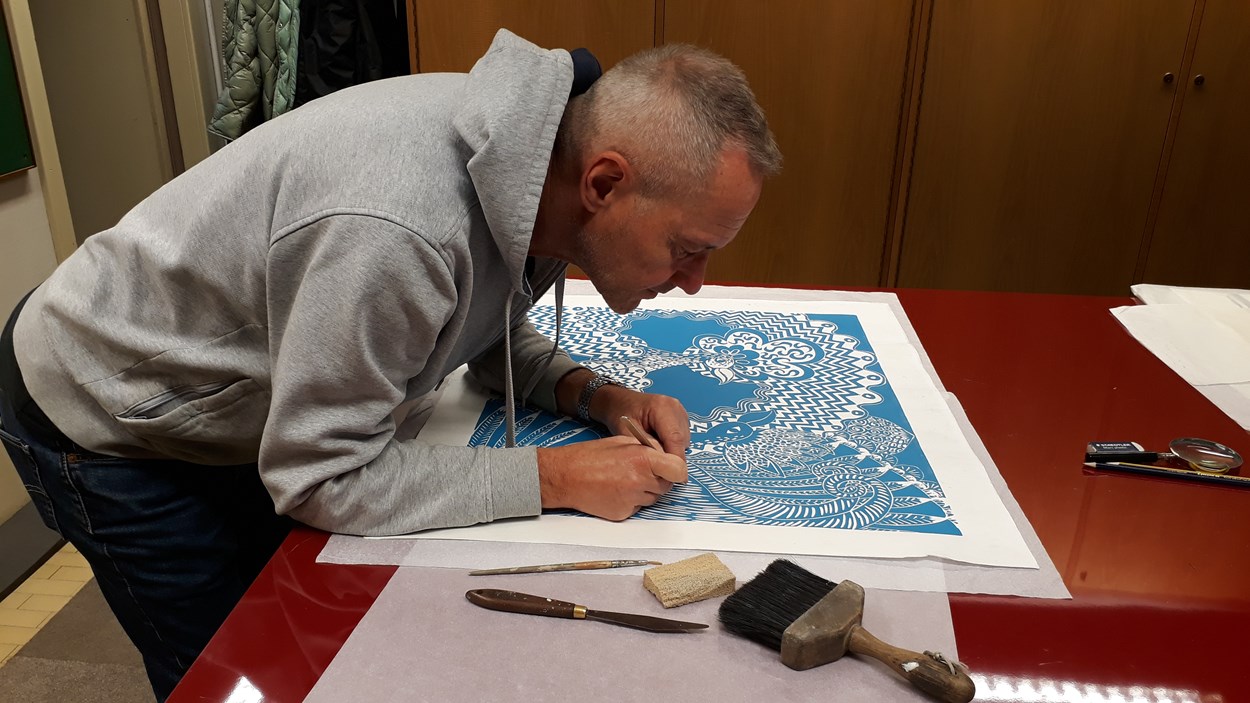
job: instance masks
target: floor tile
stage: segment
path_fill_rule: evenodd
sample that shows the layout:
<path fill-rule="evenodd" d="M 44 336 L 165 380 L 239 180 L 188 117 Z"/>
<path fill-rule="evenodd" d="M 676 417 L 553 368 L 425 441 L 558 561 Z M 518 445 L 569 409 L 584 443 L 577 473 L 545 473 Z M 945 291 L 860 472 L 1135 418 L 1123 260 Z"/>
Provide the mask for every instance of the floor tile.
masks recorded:
<path fill-rule="evenodd" d="M 69 660 L 102 664 L 119 664 L 142 665 L 142 658 L 131 643 L 108 607 L 96 584 L 92 581 L 67 606 L 41 628 L 36 636 L 23 647 L 19 656 L 36 658 Z"/>
<path fill-rule="evenodd" d="M 30 594 L 13 592 L 0 602 L 0 610 L 20 607 L 25 602 L 32 596 Z"/>
<path fill-rule="evenodd" d="M 92 579 L 93 575 L 92 571 L 88 568 L 77 566 L 62 566 L 51 576 L 51 580 L 74 581 L 84 583 Z"/>
<path fill-rule="evenodd" d="M 84 557 L 70 545 L 66 545 L 53 555 L 12 592 L 0 602 L 0 666 L 6 665 L 51 621 L 52 616 L 64 609 L 94 576 Z"/>
<path fill-rule="evenodd" d="M 60 551 L 48 559 L 44 566 L 52 566 L 54 571 L 56 567 L 65 566 L 85 566 L 85 558 L 79 554 Z"/>
<path fill-rule="evenodd" d="M 62 610 L 93 576 L 85 558 L 68 544 L 38 568 L 10 594 L 0 602 L 0 665 L 7 664 L 51 619 L 53 615 Z"/>
<path fill-rule="evenodd" d="M 35 628 L 15 627 L 0 625 L 0 644 L 23 645 L 27 643 L 34 635 L 38 630 Z"/>
<path fill-rule="evenodd" d="M 21 594 L 28 597 L 19 608 L 20 610 L 35 611 L 39 611 L 49 613 L 55 613 L 60 611 L 70 600 L 72 596 L 50 595 L 41 595 Z"/>
<path fill-rule="evenodd" d="M 32 610 L 8 609 L 0 610 L 0 626 L 8 626 L 28 628 L 39 628 L 51 615 L 51 613 Z"/>
<path fill-rule="evenodd" d="M 71 596 L 77 593 L 82 587 L 82 583 L 66 581 L 28 580 L 17 587 L 17 591 L 34 595 L 50 595 Z"/>
<path fill-rule="evenodd" d="M 33 572 L 27 579 L 45 580 L 49 579 L 60 567 L 60 565 L 45 563 Z"/>

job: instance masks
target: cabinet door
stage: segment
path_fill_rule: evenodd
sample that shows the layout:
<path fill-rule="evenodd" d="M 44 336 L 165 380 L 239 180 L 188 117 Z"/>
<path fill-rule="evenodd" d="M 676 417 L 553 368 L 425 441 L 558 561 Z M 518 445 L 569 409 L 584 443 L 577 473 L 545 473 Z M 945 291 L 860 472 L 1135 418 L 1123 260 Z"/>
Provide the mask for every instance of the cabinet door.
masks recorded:
<path fill-rule="evenodd" d="M 786 160 L 781 174 L 766 185 L 760 202 L 734 243 L 711 258 L 708 280 L 832 286 L 875 286 L 879 283 L 887 225 L 893 167 L 899 128 L 912 0 L 759 2 L 755 0 L 664 0 L 663 37 L 666 42 L 689 42 L 717 51 L 743 68 L 770 122 Z"/>
<path fill-rule="evenodd" d="M 606 69 L 632 53 L 653 46 L 655 29 L 655 0 L 613 0 L 609 2 L 586 2 L 582 0 L 410 0 L 416 32 L 418 70 L 422 72 L 467 72 L 485 52 L 498 29 L 504 28 L 542 47 L 571 49 L 582 47 L 589 49 Z"/>
<path fill-rule="evenodd" d="M 898 281 L 899 286 L 1126 295 L 1137 263 L 1177 82 L 1165 83 L 1162 75 L 1179 70 L 1194 0 L 1011 0 L 940 0 L 934 5 L 925 66 L 912 176 L 907 202 Z"/>
<path fill-rule="evenodd" d="M 1250 289 L 1250 4 L 1243 0 L 1206 0 L 1191 71 L 1185 82 L 1186 92 L 1146 268 L 1145 282 Z M 1194 84 L 1200 74 L 1201 85 Z"/>

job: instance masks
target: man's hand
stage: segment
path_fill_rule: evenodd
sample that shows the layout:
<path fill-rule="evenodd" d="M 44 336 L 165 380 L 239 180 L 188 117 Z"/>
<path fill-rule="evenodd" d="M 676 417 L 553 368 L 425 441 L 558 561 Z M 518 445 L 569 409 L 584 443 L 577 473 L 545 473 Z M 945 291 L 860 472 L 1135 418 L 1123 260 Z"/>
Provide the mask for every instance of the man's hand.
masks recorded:
<path fill-rule="evenodd" d="M 641 393 L 612 384 L 600 387 L 590 399 L 589 415 L 615 433 L 614 437 L 562 447 L 539 448 L 538 455 L 541 498 L 543 508 L 568 507 L 611 520 L 623 520 L 644 506 L 651 505 L 672 487 L 671 478 L 685 483 L 687 472 L 685 454 L 690 442 L 689 417 L 680 402 L 669 396 Z M 556 386 L 557 402 L 561 411 L 573 415 L 579 393 L 594 374 L 585 368 L 567 373 Z M 658 439 L 663 451 L 659 451 L 634 439 L 622 416 L 630 417 L 642 431 Z"/>
<path fill-rule="evenodd" d="M 643 431 L 657 438 L 666 453 L 683 458 L 690 442 L 689 415 L 677 399 L 663 395 L 642 393 L 612 384 L 601 386 L 592 396 L 589 408 L 589 415 L 618 435 L 630 436 L 629 431 L 620 418 L 625 415 L 631 417 Z M 589 369 L 579 368 L 562 377 L 555 388 L 559 411 L 574 418 L 579 394 L 594 375 Z"/>
<path fill-rule="evenodd" d="M 572 445 L 537 449 L 542 508 L 571 508 L 613 521 L 624 520 L 643 507 L 654 503 L 674 485 L 659 475 L 685 471 L 685 459 L 641 445 L 631 436 L 616 436 Z"/>
<path fill-rule="evenodd" d="M 590 405 L 590 415 L 618 435 L 632 436 L 621 416 L 628 416 L 645 432 L 657 438 L 666 453 L 682 458 L 683 470 L 680 475 L 684 477 L 685 453 L 690 443 L 689 417 L 685 409 L 677 399 L 664 395 L 641 393 L 618 386 L 610 385 L 603 387 L 596 392 Z"/>

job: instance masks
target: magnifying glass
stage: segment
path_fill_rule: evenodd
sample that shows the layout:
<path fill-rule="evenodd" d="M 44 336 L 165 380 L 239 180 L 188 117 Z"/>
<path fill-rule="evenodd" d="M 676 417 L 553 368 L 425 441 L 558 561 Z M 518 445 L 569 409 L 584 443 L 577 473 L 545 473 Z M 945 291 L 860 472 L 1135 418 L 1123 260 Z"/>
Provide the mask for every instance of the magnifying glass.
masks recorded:
<path fill-rule="evenodd" d="M 1185 462 L 1194 469 L 1205 473 L 1224 474 L 1243 465 L 1243 457 L 1235 450 L 1218 442 L 1197 438 L 1185 437 L 1172 440 L 1169 444 L 1170 452 L 1146 452 L 1140 444 L 1133 442 L 1091 442 L 1087 447 L 1086 460 L 1096 462 L 1152 462 L 1175 459 Z"/>

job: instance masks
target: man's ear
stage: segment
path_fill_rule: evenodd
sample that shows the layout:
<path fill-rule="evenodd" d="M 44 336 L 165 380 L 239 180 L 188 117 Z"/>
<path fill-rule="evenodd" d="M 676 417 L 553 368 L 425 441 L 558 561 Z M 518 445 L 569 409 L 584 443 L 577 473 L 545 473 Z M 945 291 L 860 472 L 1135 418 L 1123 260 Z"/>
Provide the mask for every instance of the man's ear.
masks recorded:
<path fill-rule="evenodd" d="M 615 151 L 605 151 L 595 156 L 583 174 L 580 184 L 580 194 L 584 207 L 590 212 L 598 212 L 617 200 L 635 184 L 631 165 L 623 155 Z"/>

